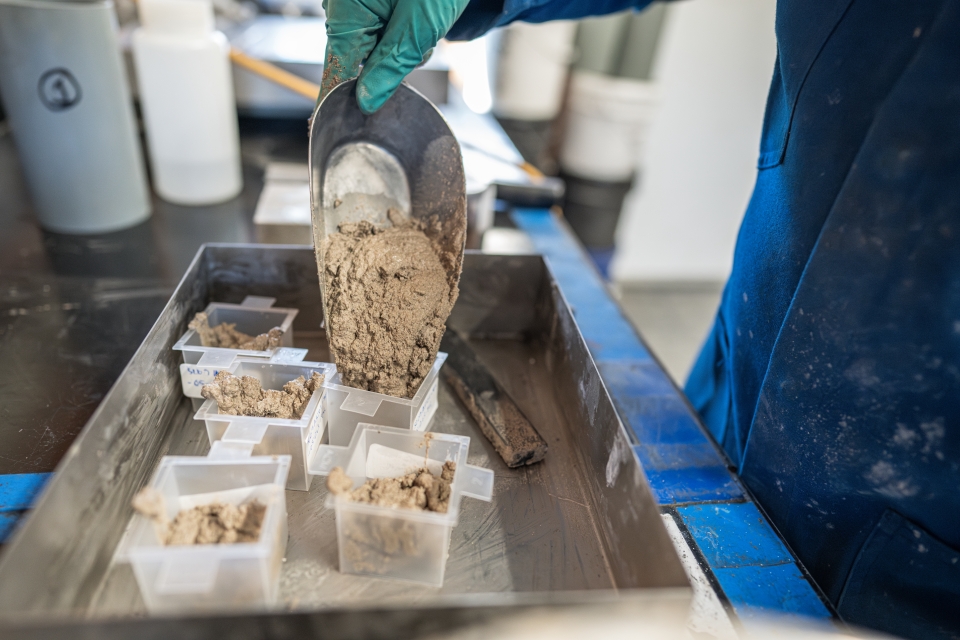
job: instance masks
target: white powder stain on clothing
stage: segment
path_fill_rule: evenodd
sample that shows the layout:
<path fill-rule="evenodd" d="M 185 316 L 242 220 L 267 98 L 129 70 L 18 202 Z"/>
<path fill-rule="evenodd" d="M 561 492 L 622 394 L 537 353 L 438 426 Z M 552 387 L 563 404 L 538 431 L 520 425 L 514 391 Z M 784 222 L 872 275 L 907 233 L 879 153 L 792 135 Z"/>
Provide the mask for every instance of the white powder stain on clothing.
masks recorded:
<path fill-rule="evenodd" d="M 888 461 L 882 460 L 873 464 L 865 476 L 866 480 L 872 484 L 875 492 L 890 498 L 898 499 L 911 497 L 919 493 L 919 488 L 913 482 L 911 478 L 902 478 L 896 468 Z"/>

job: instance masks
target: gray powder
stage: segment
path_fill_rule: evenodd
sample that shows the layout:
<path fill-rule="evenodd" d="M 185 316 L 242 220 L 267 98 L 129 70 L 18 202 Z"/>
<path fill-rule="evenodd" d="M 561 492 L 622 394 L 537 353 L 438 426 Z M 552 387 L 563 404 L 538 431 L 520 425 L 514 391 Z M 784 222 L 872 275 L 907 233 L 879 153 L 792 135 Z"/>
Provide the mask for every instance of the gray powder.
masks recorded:
<path fill-rule="evenodd" d="M 381 230 L 368 222 L 345 223 L 325 240 L 325 278 L 330 346 L 345 385 L 402 398 L 412 398 L 433 365 L 448 317 L 458 294 L 457 283 L 449 278 L 437 250 L 418 221 L 404 221 L 393 210 L 389 214 L 395 225 Z"/>
<path fill-rule="evenodd" d="M 314 371 L 309 381 L 302 376 L 286 383 L 281 390 L 264 389 L 258 379 L 250 376 L 236 376 L 226 371 L 219 371 L 211 383 L 203 385 L 200 392 L 203 398 L 212 399 L 217 403 L 220 414 L 287 419 L 300 419 L 314 392 L 322 387 L 325 376 Z"/>

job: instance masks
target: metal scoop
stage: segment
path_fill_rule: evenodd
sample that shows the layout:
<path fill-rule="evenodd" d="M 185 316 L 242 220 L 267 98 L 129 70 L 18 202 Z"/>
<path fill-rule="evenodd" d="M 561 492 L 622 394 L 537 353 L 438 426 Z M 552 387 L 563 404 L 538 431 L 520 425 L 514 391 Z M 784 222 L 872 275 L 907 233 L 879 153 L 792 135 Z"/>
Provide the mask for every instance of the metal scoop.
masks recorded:
<path fill-rule="evenodd" d="M 461 272 L 467 224 L 465 179 L 460 147 L 444 118 L 432 103 L 404 83 L 379 111 L 371 115 L 364 115 L 357 105 L 355 93 L 356 80 L 350 80 L 336 87 L 318 106 L 311 121 L 309 147 L 310 196 L 313 232 L 325 317 L 329 318 L 325 288 L 325 239 L 336 232 L 342 222 L 368 221 L 379 227 L 389 227 L 400 216 L 425 221 L 424 232 L 434 242 L 451 288 L 457 285 Z"/>

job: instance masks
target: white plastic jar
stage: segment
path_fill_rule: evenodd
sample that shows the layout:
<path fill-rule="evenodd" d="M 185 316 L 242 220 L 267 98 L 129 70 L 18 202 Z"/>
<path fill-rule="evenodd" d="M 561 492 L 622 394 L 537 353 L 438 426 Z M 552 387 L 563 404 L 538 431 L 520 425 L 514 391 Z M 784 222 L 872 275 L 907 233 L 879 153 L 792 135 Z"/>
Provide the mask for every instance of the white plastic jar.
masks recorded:
<path fill-rule="evenodd" d="M 133 49 L 140 99 L 146 128 L 148 152 L 155 190 L 161 198 L 173 203 L 187 205 L 205 205 L 230 200 L 242 190 L 238 128 L 229 57 L 229 45 L 225 36 L 215 29 L 212 3 L 208 0 L 139 0 L 140 27 L 133 33 Z"/>
<path fill-rule="evenodd" d="M 607 182 L 630 181 L 637 168 L 650 125 L 654 118 L 659 101 L 658 85 L 649 81 L 619 78 L 577 70 L 572 76 L 565 136 L 560 154 L 560 164 L 565 171 L 578 177 Z"/>

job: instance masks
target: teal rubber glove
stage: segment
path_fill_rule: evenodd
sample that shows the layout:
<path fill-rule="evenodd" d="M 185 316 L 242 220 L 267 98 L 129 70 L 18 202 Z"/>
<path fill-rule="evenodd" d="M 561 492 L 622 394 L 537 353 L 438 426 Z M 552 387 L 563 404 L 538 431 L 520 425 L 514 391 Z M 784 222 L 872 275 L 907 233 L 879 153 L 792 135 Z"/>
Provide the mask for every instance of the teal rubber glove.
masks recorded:
<path fill-rule="evenodd" d="M 320 101 L 338 84 L 359 74 L 357 89 L 357 99 L 362 112 L 369 114 L 380 108 L 394 92 L 406 75 L 422 62 L 425 56 L 450 29 L 466 7 L 470 0 L 323 0 L 323 7 L 326 13 L 326 29 L 328 37 L 320 96 Z M 365 59 L 364 67 L 360 73 L 360 65 Z"/>

